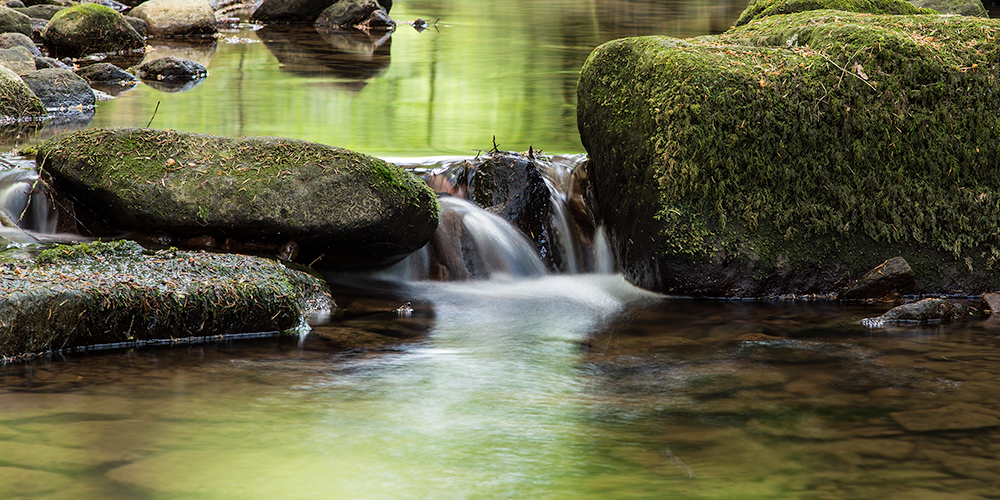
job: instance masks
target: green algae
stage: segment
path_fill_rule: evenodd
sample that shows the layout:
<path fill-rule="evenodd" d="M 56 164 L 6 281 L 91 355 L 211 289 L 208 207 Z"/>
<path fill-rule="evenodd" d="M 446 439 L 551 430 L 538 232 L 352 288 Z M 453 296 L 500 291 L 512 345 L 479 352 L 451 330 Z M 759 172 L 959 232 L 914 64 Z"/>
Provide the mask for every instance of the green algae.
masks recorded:
<path fill-rule="evenodd" d="M 998 93 L 998 22 L 957 16 L 879 16 L 824 10 L 763 18 L 718 36 L 684 40 L 650 37 L 613 41 L 595 50 L 581 72 L 578 123 L 598 176 L 626 186 L 643 186 L 628 195 L 646 208 L 626 208 L 619 220 L 632 217 L 646 222 L 624 222 L 620 233 L 633 244 L 650 237 L 653 260 L 699 259 L 764 264 L 786 254 L 797 269 L 842 267 L 840 273 L 857 275 L 893 255 L 904 255 L 923 278 L 959 273 L 946 287 L 983 287 L 991 280 L 983 272 L 997 262 L 1000 245 L 1000 174 L 996 171 L 998 118 L 991 108 L 992 97 Z M 607 188 L 602 202 L 618 207 L 624 197 Z"/>
<path fill-rule="evenodd" d="M 131 240 L 70 245 L 57 245 L 40 253 L 35 261 L 0 264 L 0 357 L 9 357 L 87 345 L 276 331 L 290 332 L 300 327 L 309 310 L 334 308 L 325 283 L 307 274 L 289 269 L 274 261 L 246 256 L 187 252 L 174 249 L 147 251 Z"/>

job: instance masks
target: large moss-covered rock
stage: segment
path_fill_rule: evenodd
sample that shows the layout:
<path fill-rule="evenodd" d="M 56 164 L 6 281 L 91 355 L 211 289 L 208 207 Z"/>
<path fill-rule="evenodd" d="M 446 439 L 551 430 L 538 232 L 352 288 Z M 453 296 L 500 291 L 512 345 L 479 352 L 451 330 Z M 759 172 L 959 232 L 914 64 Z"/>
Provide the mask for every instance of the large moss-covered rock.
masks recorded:
<path fill-rule="evenodd" d="M 35 261 L 9 262 L 0 267 L 0 359 L 65 348 L 98 344 L 142 342 L 150 340 L 292 330 L 303 324 L 305 314 L 315 309 L 329 310 L 333 305 L 325 283 L 311 275 L 290 269 L 272 260 L 247 256 L 178 251 L 174 249 L 151 252 L 130 241 L 56 246 L 41 253 Z"/>
<path fill-rule="evenodd" d="M 8 124 L 12 122 L 36 118 L 44 116 L 46 112 L 40 100 L 21 79 L 17 74 L 0 64 L 0 124 Z"/>
<path fill-rule="evenodd" d="M 38 146 L 38 167 L 51 179 L 57 192 L 74 197 L 78 206 L 87 206 L 106 219 L 115 230 L 161 231 L 177 237 L 211 236 L 220 242 L 229 237 L 243 244 L 278 245 L 291 240 L 300 246 L 299 261 L 324 267 L 354 269 L 387 265 L 422 247 L 430 238 L 439 220 L 436 196 L 419 178 L 382 160 L 348 150 L 298 140 L 277 138 L 223 138 L 209 135 L 147 129 L 95 129 L 64 134 Z"/>
<path fill-rule="evenodd" d="M 74 57 L 97 53 L 120 53 L 141 50 L 145 45 L 145 41 L 120 13 L 108 7 L 93 3 L 84 3 L 58 11 L 48 23 L 42 33 L 42 37 L 50 50 L 58 57 Z"/>
<path fill-rule="evenodd" d="M 826 9 L 839 10 L 849 12 L 892 15 L 903 15 L 936 14 L 937 12 L 930 9 L 920 8 L 909 2 L 901 0 L 752 0 L 735 23 L 735 26 L 740 26 L 752 21 L 775 15 Z"/>
<path fill-rule="evenodd" d="M 893 256 L 904 256 L 916 274 L 918 292 L 962 291 L 973 293 L 1000 286 L 995 267 L 1000 257 L 1000 141 L 1000 119 L 992 100 L 1000 91 L 1000 22 L 957 16 L 881 16 L 825 10 L 766 17 L 718 36 L 684 40 L 653 36 L 613 41 L 596 49 L 585 64 L 579 83 L 578 123 L 583 143 L 590 154 L 591 179 L 621 264 L 630 280 L 649 289 L 678 293 L 726 296 L 826 292 Z"/>

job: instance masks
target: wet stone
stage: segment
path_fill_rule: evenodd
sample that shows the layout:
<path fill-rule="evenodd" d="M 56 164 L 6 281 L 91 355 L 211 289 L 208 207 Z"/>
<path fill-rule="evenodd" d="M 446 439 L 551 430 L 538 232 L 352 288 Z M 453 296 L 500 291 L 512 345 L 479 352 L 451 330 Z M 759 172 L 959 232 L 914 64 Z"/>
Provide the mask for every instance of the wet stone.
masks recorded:
<path fill-rule="evenodd" d="M 987 428 L 1000 426 L 1000 418 L 993 416 L 961 410 L 953 407 L 945 407 L 933 409 L 896 412 L 889 415 L 906 430 L 912 432 L 927 432 L 953 430 L 965 430 Z"/>

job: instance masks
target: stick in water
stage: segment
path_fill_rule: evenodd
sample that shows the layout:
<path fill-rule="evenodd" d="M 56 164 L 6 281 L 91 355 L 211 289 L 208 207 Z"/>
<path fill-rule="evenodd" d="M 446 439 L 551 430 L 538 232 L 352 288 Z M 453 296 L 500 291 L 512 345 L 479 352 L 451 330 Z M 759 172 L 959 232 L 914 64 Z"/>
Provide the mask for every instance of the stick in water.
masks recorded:
<path fill-rule="evenodd" d="M 148 123 L 147 124 L 146 128 L 150 128 L 149 127 L 154 118 L 160 104 L 160 101 L 158 101 L 154 109 L 153 115 L 151 117 Z"/>

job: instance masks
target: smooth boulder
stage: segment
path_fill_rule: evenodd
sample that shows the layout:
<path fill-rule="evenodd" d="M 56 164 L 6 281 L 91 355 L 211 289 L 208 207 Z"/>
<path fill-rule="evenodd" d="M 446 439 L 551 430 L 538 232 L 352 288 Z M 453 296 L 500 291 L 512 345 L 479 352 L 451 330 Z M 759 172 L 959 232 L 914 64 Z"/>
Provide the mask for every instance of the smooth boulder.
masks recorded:
<path fill-rule="evenodd" d="M 30 19 L 28 16 L 4 6 L 0 6 L 0 32 L 14 32 L 23 34 L 27 36 L 31 36 L 32 30 Z"/>
<path fill-rule="evenodd" d="M 263 0 L 260 5 L 256 8 L 251 16 L 251 20 L 265 22 L 312 23 L 328 7 L 334 4 L 336 0 Z"/>
<path fill-rule="evenodd" d="M 94 92 L 84 79 L 67 69 L 48 68 L 33 71 L 20 75 L 22 79 L 41 101 L 46 109 L 51 112 L 92 112 L 97 101 Z"/>
<path fill-rule="evenodd" d="M 6 49 L 20 46 L 28 50 L 32 56 L 40 56 L 42 55 L 40 51 L 35 45 L 31 38 L 26 35 L 19 33 L 2 33 L 0 36 L 0 49 Z"/>
<path fill-rule="evenodd" d="M 1000 24 L 975 17 L 927 15 L 876 15 L 820 10 L 765 17 L 719 35 L 686 40 L 664 37 L 619 39 L 597 47 L 583 67 L 578 88 L 578 127 L 590 157 L 589 174 L 617 258 L 629 280 L 644 288 L 667 293 L 716 296 L 764 296 L 784 294 L 835 293 L 849 281 L 895 255 L 906 255 L 916 277 L 915 293 L 972 293 L 1000 288 L 998 272 L 1000 171 L 994 165 L 1000 146 L 994 139 L 1000 120 L 987 96 L 1000 94 L 997 59 L 988 54 L 1000 53 Z"/>
<path fill-rule="evenodd" d="M 319 28 L 342 27 L 349 28 L 362 27 L 377 30 L 391 30 L 395 28 L 395 24 L 388 15 L 388 11 L 376 0 L 340 0 L 321 12 L 314 24 Z"/>
<path fill-rule="evenodd" d="M 29 50 L 23 47 L 15 47 L 0 49 L 0 65 L 18 74 L 23 74 L 36 69 L 35 59 Z"/>
<path fill-rule="evenodd" d="M 55 14 L 43 30 L 42 35 L 46 45 L 56 57 L 77 57 L 97 53 L 121 53 L 141 50 L 145 45 L 145 40 L 125 19 L 121 14 L 112 9 L 101 5 L 86 3 L 64 9 Z"/>
<path fill-rule="evenodd" d="M 129 11 L 130 16 L 141 19 L 147 23 L 147 32 L 149 36 L 176 36 L 199 35 L 211 35 L 217 32 L 215 13 L 207 0 L 148 0 Z"/>
<path fill-rule="evenodd" d="M 38 146 L 37 163 L 59 197 L 72 198 L 78 218 L 96 221 L 88 230 L 97 230 L 101 220 L 108 222 L 110 232 L 126 230 L 149 233 L 163 232 L 176 239 L 210 236 L 216 241 L 235 240 L 245 246 L 277 246 L 293 241 L 299 248 L 298 262 L 333 269 L 379 268 L 395 262 L 427 243 L 437 225 L 439 208 L 433 192 L 416 176 L 376 158 L 340 148 L 291 139 L 258 137 L 226 138 L 202 134 L 146 129 L 93 129 L 62 134 Z M 96 215 L 91 220 L 83 216 L 86 210 Z"/>

